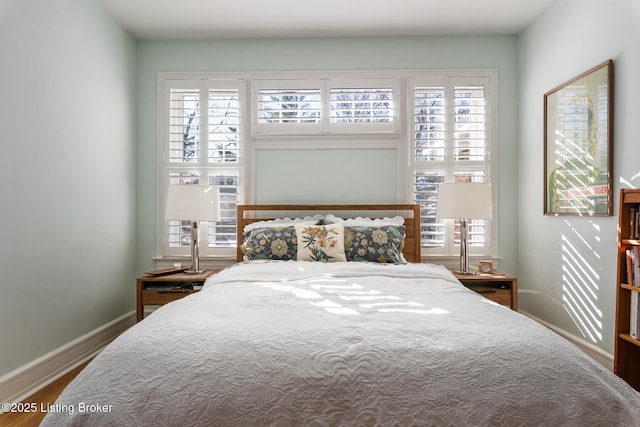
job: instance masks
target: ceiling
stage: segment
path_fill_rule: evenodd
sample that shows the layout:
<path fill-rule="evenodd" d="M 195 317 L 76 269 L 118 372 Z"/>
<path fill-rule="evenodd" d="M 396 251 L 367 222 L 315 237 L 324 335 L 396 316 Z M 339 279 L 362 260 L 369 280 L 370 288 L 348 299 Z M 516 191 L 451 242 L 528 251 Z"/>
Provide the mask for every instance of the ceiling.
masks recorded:
<path fill-rule="evenodd" d="M 233 38 L 294 37 L 406 36 L 429 35 L 494 35 L 517 34 L 558 0 L 312 0 L 301 1 L 283 0 L 97 0 L 127 30 L 137 39 L 210 39 Z"/>

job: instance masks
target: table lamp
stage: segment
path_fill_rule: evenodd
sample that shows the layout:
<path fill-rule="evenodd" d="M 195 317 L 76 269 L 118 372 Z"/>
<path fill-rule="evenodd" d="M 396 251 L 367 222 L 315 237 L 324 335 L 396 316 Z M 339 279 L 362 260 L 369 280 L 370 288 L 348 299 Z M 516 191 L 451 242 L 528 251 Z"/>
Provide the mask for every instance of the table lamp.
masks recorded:
<path fill-rule="evenodd" d="M 192 185 L 169 185 L 168 189 L 165 213 L 166 220 L 186 220 L 191 221 L 191 254 L 192 262 L 191 269 L 184 272 L 192 275 L 204 272 L 199 267 L 199 221 L 217 221 L 220 219 L 219 204 L 219 192 L 218 188 L 190 184 Z"/>
<path fill-rule="evenodd" d="M 454 273 L 469 275 L 475 274 L 475 272 L 469 269 L 468 238 L 468 226 L 469 220 L 476 219 L 492 219 L 492 201 L 491 188 L 490 184 L 465 182 L 458 183 L 441 183 L 438 188 L 436 211 L 436 217 L 443 218 L 460 220 L 460 270 Z"/>

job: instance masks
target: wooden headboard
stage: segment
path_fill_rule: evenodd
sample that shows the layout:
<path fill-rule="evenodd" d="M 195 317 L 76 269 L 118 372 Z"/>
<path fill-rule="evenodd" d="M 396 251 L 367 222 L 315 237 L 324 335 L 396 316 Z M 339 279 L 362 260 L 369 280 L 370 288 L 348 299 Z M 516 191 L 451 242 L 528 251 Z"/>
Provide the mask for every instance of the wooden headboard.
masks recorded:
<path fill-rule="evenodd" d="M 243 254 L 240 249 L 244 227 L 253 222 L 277 218 L 285 216 L 289 217 L 331 213 L 337 216 L 350 217 L 354 215 L 376 218 L 400 215 L 404 217 L 406 237 L 403 253 L 408 262 L 420 262 L 420 204 L 394 204 L 372 205 L 355 205 L 237 205 L 237 240 L 238 244 L 237 255 L 237 261 L 242 262 Z M 286 215 L 284 211 L 299 211 L 297 215 Z M 350 215 L 346 215 L 344 211 L 349 211 Z"/>

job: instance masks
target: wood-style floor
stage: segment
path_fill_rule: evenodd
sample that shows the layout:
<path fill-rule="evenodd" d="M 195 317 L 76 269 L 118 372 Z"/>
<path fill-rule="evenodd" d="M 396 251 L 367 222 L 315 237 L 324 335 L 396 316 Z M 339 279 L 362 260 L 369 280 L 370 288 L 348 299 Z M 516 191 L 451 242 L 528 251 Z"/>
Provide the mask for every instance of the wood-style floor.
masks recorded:
<path fill-rule="evenodd" d="M 76 368 L 65 375 L 48 386 L 39 391 L 24 401 L 24 403 L 34 404 L 37 409 L 53 404 L 62 391 L 71 380 L 86 366 L 87 362 Z M 37 427 L 45 416 L 47 412 L 40 412 L 39 410 L 35 412 L 11 413 L 5 413 L 0 415 L 0 426 L 5 427 Z"/>

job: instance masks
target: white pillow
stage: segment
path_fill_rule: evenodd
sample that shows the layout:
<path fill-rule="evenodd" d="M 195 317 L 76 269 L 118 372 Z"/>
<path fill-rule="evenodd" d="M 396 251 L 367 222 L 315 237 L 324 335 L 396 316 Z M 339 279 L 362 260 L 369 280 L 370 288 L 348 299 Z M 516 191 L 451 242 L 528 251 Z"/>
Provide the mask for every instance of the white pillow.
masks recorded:
<path fill-rule="evenodd" d="M 326 224 L 337 223 L 342 223 L 345 227 L 352 226 L 369 226 L 373 227 L 388 226 L 400 226 L 404 225 L 404 219 L 402 216 L 398 216 L 391 218 L 388 217 L 384 218 L 373 218 L 360 217 L 348 219 L 344 219 L 331 214 L 329 214 L 324 217 Z"/>
<path fill-rule="evenodd" d="M 297 261 L 343 262 L 347 261 L 344 248 L 344 226 L 340 224 L 312 225 L 298 223 L 294 225 L 297 237 Z"/>
<path fill-rule="evenodd" d="M 298 223 L 304 224 L 308 224 L 312 225 L 317 223 L 325 217 L 319 214 L 312 216 L 307 216 L 303 218 L 297 218 L 293 219 L 289 218 L 281 218 L 272 220 L 268 220 L 253 222 L 249 224 L 244 227 L 243 232 L 247 232 L 257 228 L 272 227 L 279 227 L 292 226 Z"/>

